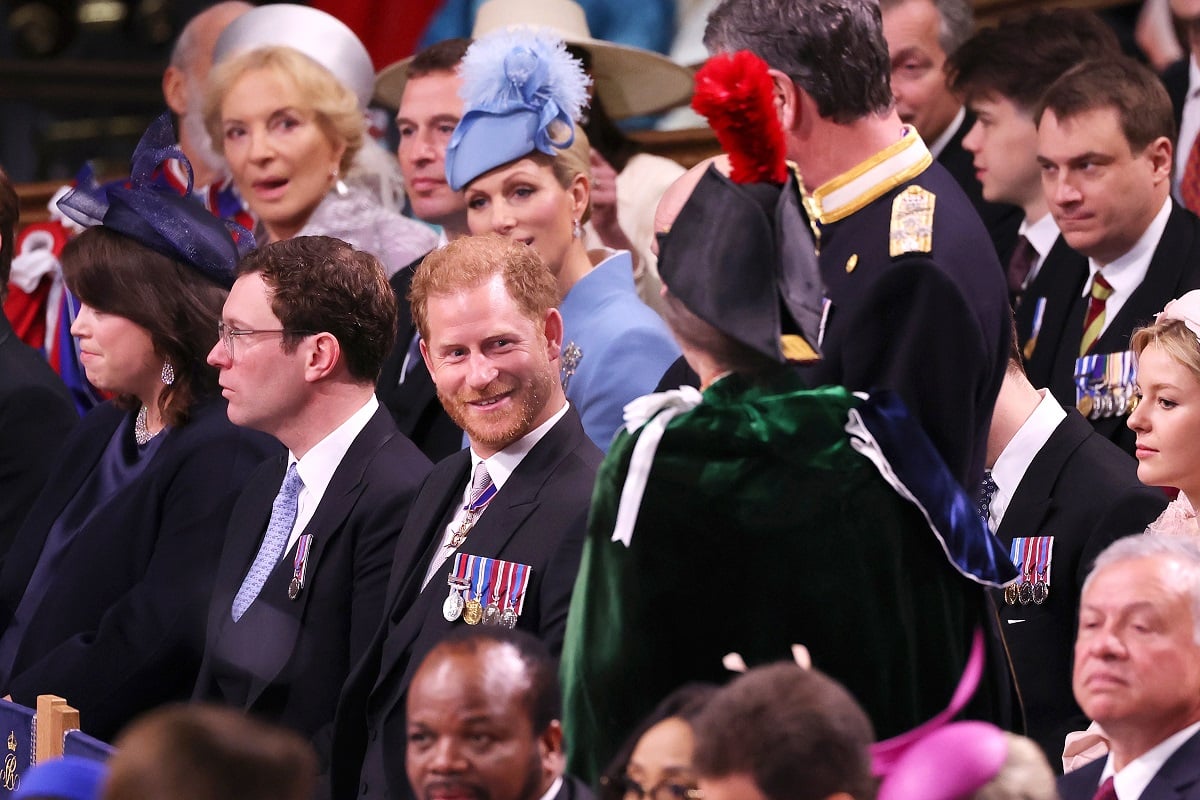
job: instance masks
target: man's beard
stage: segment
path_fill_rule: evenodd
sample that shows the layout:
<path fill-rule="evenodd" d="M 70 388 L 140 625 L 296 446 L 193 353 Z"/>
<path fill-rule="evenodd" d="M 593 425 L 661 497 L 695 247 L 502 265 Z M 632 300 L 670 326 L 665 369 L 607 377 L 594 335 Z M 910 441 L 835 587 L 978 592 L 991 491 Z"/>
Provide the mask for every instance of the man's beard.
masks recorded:
<path fill-rule="evenodd" d="M 473 392 L 464 391 L 452 396 L 438 389 L 438 398 L 453 421 L 466 432 L 470 440 L 498 451 L 513 443 L 532 430 L 534 422 L 549 400 L 554 382 L 559 379 L 548 362 L 545 366 L 534 373 L 523 387 L 511 378 L 505 380 L 500 376 L 481 391 Z M 511 399 L 518 407 L 510 410 L 504 424 L 500 427 L 478 425 L 469 407 L 470 403 L 505 393 L 511 393 Z"/>

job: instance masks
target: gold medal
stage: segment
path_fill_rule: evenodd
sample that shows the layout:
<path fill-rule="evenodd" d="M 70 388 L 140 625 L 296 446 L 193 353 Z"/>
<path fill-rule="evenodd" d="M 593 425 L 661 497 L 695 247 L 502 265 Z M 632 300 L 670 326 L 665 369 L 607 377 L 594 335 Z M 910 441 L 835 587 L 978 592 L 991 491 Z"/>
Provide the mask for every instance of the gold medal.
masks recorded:
<path fill-rule="evenodd" d="M 483 607 L 481 603 L 478 599 L 471 599 L 466 602 L 462 615 L 464 621 L 470 625 L 475 625 L 479 624 L 483 616 Z"/>
<path fill-rule="evenodd" d="M 1014 606 L 1018 604 L 1019 596 L 1018 586 L 1016 582 L 1014 582 L 1005 587 L 1003 595 L 1006 603 L 1011 606 Z"/>
<path fill-rule="evenodd" d="M 1094 406 L 1094 402 L 1092 396 L 1088 394 L 1084 394 L 1077 402 L 1077 407 L 1080 413 L 1085 417 L 1090 417 Z"/>

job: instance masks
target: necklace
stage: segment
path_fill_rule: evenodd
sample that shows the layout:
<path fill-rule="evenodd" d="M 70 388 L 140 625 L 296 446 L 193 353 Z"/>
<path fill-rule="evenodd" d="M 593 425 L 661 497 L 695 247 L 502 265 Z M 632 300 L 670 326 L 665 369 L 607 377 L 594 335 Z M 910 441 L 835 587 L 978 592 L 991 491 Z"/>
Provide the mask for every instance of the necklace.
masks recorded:
<path fill-rule="evenodd" d="M 134 430 L 134 435 L 135 441 L 139 446 L 143 446 L 160 433 L 162 432 L 161 427 L 158 431 L 152 432 L 148 429 L 147 420 L 148 411 L 147 406 L 143 404 L 135 419 Z"/>

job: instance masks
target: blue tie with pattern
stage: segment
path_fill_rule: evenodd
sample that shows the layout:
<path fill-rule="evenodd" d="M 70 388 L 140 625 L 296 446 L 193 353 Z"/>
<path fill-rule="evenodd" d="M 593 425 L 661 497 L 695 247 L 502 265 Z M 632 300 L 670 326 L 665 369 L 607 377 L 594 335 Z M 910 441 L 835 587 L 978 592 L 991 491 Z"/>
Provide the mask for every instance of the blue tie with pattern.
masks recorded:
<path fill-rule="evenodd" d="M 233 601 L 232 617 L 235 622 L 239 620 L 259 594 L 269 575 L 284 553 L 297 515 L 298 497 L 304 485 L 296 469 L 296 462 L 288 467 L 282 486 L 273 503 L 271 517 L 258 552 Z"/>

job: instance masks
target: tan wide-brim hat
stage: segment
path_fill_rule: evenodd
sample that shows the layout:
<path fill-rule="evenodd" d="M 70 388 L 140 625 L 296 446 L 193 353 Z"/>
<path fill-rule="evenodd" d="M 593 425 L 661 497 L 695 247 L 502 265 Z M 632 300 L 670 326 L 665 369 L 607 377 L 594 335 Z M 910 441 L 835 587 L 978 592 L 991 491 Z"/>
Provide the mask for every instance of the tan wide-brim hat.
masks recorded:
<path fill-rule="evenodd" d="M 489 0 L 478 9 L 472 37 L 477 39 L 499 29 L 514 27 L 537 27 L 550 29 L 567 43 L 585 49 L 591 58 L 591 72 L 595 92 L 610 117 L 617 119 L 662 112 L 687 103 L 691 98 L 693 86 L 693 71 L 656 52 L 591 38 L 583 8 L 572 0 Z M 376 78 L 374 100 L 387 106 L 398 108 L 407 78 L 410 57 L 384 68 Z"/>

